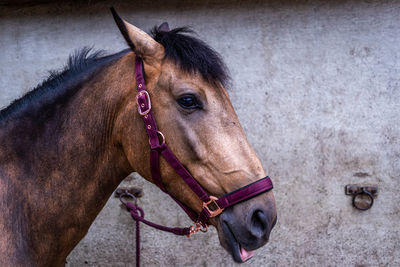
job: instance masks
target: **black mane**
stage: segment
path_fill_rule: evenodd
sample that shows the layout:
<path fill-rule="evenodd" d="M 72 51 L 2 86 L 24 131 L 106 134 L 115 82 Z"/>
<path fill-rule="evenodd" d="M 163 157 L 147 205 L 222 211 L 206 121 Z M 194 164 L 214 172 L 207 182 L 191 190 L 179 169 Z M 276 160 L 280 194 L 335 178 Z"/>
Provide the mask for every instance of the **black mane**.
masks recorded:
<path fill-rule="evenodd" d="M 74 93 L 74 89 L 70 91 L 71 87 L 76 87 L 91 76 L 94 72 L 114 59 L 127 52 L 127 49 L 114 55 L 104 56 L 104 51 L 92 51 L 92 48 L 85 47 L 82 49 L 77 51 L 70 56 L 66 65 L 64 68 L 58 71 L 50 71 L 49 77 L 34 89 L 25 94 L 24 96 L 14 101 L 7 107 L 1 110 L 0 111 L 0 121 L 9 117 L 19 111 L 30 109 L 29 112 L 34 112 L 36 107 L 38 108 L 42 105 L 50 105 L 56 103 L 65 102 L 68 97 Z"/>
<path fill-rule="evenodd" d="M 66 66 L 61 71 L 51 71 L 49 77 L 34 89 L 26 94 L 22 97 L 14 101 L 7 107 L 0 111 L 0 122 L 17 114 L 28 114 L 34 117 L 38 112 L 43 114 L 46 108 L 50 108 L 56 104 L 65 103 L 71 95 L 76 92 L 80 84 L 86 80 L 103 66 L 127 53 L 129 49 L 125 50 L 113 55 L 105 56 L 103 51 L 93 51 L 89 48 L 85 47 L 71 55 Z M 201 74 L 204 79 L 209 82 L 215 84 L 219 83 L 226 87 L 229 81 L 229 77 L 227 69 L 219 54 L 202 41 L 190 35 L 193 31 L 186 27 L 177 28 L 167 32 L 163 31 L 159 31 L 155 26 L 152 31 L 153 38 L 165 47 L 165 58 L 170 60 L 179 65 L 182 71 L 193 74 L 197 72 Z"/>
<path fill-rule="evenodd" d="M 151 32 L 154 39 L 161 44 L 162 44 L 165 49 L 165 58 L 169 59 L 180 66 L 182 70 L 188 73 L 192 73 L 199 72 L 205 80 L 211 83 L 220 83 L 224 86 L 228 85 L 229 79 L 227 68 L 219 54 L 202 41 L 188 34 L 193 33 L 193 31 L 187 27 L 176 28 L 170 31 L 161 31 L 156 27 L 154 27 Z"/>

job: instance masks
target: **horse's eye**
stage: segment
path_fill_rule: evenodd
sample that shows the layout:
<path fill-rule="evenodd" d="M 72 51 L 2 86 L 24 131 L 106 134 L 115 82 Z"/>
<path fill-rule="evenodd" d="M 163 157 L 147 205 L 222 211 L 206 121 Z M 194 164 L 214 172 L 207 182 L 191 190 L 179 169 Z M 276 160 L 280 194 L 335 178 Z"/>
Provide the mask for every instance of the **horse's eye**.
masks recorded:
<path fill-rule="evenodd" d="M 196 109 L 201 108 L 201 107 L 198 100 L 197 99 L 194 95 L 182 95 L 177 101 L 179 105 L 183 108 L 188 109 Z"/>

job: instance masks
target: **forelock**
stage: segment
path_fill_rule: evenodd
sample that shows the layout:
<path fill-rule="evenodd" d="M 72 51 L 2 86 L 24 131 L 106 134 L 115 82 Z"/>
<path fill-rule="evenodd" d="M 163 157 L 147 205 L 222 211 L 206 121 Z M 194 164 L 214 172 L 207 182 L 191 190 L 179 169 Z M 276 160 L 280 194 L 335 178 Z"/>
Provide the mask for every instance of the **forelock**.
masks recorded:
<path fill-rule="evenodd" d="M 163 31 L 158 29 L 158 27 L 154 27 L 151 32 L 153 38 L 163 46 L 165 50 L 165 58 L 170 60 L 179 66 L 182 71 L 191 74 L 199 73 L 203 78 L 203 79 L 212 84 L 222 84 L 223 86 L 227 86 L 230 80 L 227 68 L 219 54 L 201 40 L 192 36 L 193 32 L 189 27 L 182 27 L 173 29 L 169 31 Z"/>

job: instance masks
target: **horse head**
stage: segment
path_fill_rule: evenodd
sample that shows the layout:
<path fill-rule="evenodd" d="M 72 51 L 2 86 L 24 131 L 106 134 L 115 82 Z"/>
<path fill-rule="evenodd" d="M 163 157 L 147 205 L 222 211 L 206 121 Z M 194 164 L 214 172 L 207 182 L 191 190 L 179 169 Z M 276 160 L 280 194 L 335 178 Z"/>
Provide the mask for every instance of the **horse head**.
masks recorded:
<path fill-rule="evenodd" d="M 156 121 L 166 143 L 180 161 L 208 194 L 218 197 L 241 188 L 258 180 L 266 175 L 261 163 L 247 139 L 229 98 L 226 88 L 228 77 L 226 68 L 219 55 L 202 41 L 191 36 L 189 29 L 181 28 L 170 30 L 166 23 L 153 30 L 153 37 L 114 14 L 116 21 L 126 41 L 133 51 L 135 57 L 141 57 L 143 61 L 146 84 L 151 100 L 151 107 Z M 267 243 L 270 233 L 276 222 L 276 211 L 274 197 L 272 191 L 268 191 L 246 200 L 224 210 L 220 215 L 210 219 L 209 223 L 216 227 L 221 245 L 232 254 L 235 261 L 244 262 L 253 255 L 253 251 Z M 119 139 L 131 167 L 146 179 L 152 182 L 149 160 L 149 146 L 145 128 L 137 111 L 135 99 L 136 93 L 134 85 L 132 85 L 132 99 L 123 104 L 122 113 L 118 116 L 117 125 Z M 160 165 L 162 182 L 169 194 L 198 213 L 202 211 L 202 202 L 198 197 L 165 160 L 161 158 Z M 131 61 L 132 75 L 134 70 L 134 61 Z"/>

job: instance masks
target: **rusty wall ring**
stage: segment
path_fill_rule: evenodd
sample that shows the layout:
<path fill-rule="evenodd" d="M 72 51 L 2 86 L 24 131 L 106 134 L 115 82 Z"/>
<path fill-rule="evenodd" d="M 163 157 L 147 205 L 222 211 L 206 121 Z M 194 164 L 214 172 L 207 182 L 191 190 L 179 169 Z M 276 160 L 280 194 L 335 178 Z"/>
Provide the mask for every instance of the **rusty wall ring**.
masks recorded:
<path fill-rule="evenodd" d="M 353 195 L 353 199 L 352 201 L 353 205 L 356 209 L 363 210 L 367 210 L 371 208 L 374 202 L 373 195 L 368 191 L 364 189 L 361 190 L 363 191 L 358 192 Z M 360 196 L 361 196 L 364 195 L 368 196 L 368 197 L 370 201 L 369 205 L 365 207 L 362 207 L 357 204 L 356 199 Z"/>

